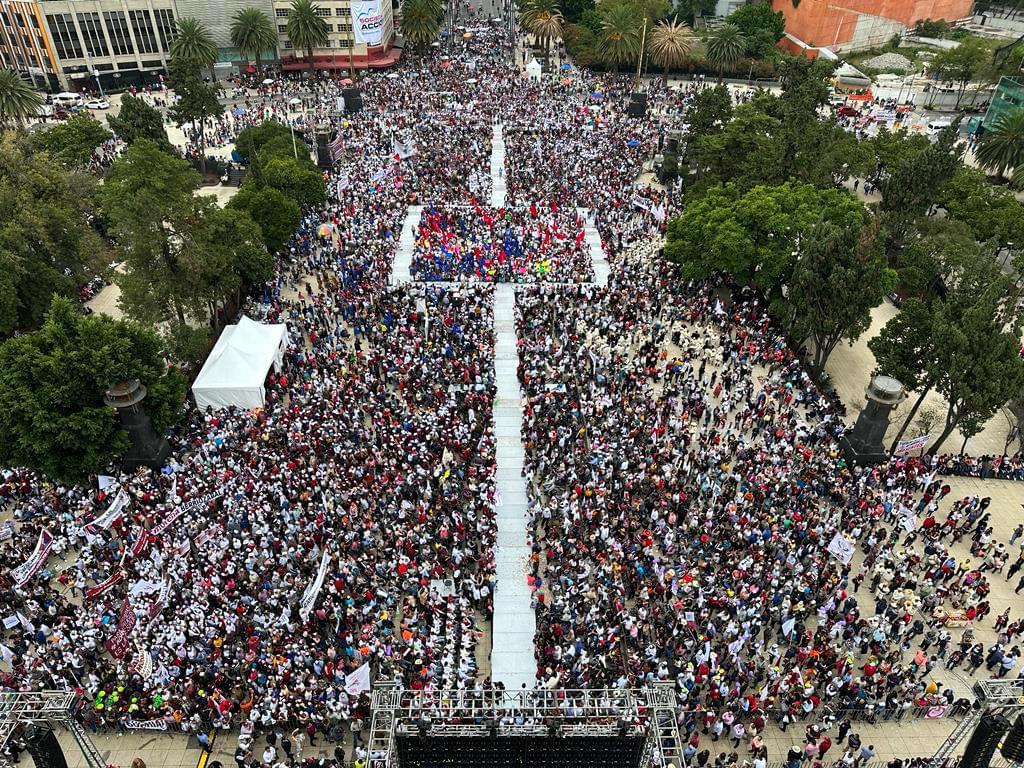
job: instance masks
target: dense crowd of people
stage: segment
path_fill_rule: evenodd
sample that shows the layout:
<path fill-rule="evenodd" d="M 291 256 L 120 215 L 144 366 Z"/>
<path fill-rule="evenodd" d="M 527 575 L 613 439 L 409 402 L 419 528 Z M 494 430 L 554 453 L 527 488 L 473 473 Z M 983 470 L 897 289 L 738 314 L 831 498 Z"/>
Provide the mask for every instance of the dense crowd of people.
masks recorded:
<path fill-rule="evenodd" d="M 283 369 L 270 374 L 264 409 L 190 412 L 174 434 L 175 456 L 166 468 L 100 478 L 99 485 L 64 486 L 20 468 L 3 471 L 0 494 L 15 523 L 0 530 L 5 611 L 0 687 L 22 689 L 73 686 L 85 695 L 84 722 L 92 728 L 156 721 L 191 732 L 242 727 L 242 765 L 273 763 L 321 737 L 338 745 L 352 732 L 358 755 L 371 712 L 361 669 L 416 690 L 487 689 L 479 643 L 501 589 L 495 582 L 494 281 L 520 282 L 516 313 L 532 553 L 529 574 L 537 620 L 538 688 L 637 687 L 658 680 L 675 682 L 688 759 L 727 766 L 728 753 L 710 754 L 722 736 L 763 762 L 765 725 L 813 721 L 799 759 L 822 759 L 832 747 L 853 766 L 871 758 L 850 722 L 962 711 L 966 703 L 942 677 L 960 667 L 1018 676 L 1020 621 L 993 615 L 990 579 L 1023 566 L 993 534 L 985 497 L 954 499 L 942 475 L 1020 476 L 1021 459 L 899 459 L 877 468 L 848 467 L 838 443 L 843 425 L 788 347 L 757 296 L 712 282 L 685 283 L 658 259 L 659 234 L 680 205 L 680 181 L 665 188 L 633 184 L 643 164 L 682 116 L 693 90 L 650 85 L 651 114 L 628 116 L 628 80 L 579 72 L 531 83 L 502 58 L 491 36 L 481 31 L 450 57 L 439 53 L 362 77 L 363 111 L 339 116 L 340 82 L 262 84 L 213 127 L 206 143 L 230 143 L 248 125 L 286 115 L 301 94 L 307 117 L 334 121 L 340 137 L 326 205 L 307 212 L 251 315 L 289 326 L 290 341 Z M 409 284 L 393 284 L 391 270 L 406 211 L 423 204 Z M 506 140 L 507 208 L 490 207 L 490 136 L 500 120 Z M 613 269 L 608 286 L 595 285 L 580 208 L 590 211 Z M 39 541 L 50 541 L 47 561 L 22 584 L 13 576 Z M 973 627 L 995 619 L 1000 642 L 983 645 Z M 969 535 L 973 558 L 955 558 L 951 545 Z"/>
<path fill-rule="evenodd" d="M 447 209 L 424 208 L 418 228 L 410 273 L 418 280 L 445 281 L 470 279 L 488 282 L 536 282 L 540 281 L 577 282 L 589 281 L 594 277 L 590 254 L 586 243 L 583 217 L 575 210 L 563 210 L 554 202 L 539 206 L 535 202 L 524 208 L 488 209 L 474 202 L 471 206 Z"/>

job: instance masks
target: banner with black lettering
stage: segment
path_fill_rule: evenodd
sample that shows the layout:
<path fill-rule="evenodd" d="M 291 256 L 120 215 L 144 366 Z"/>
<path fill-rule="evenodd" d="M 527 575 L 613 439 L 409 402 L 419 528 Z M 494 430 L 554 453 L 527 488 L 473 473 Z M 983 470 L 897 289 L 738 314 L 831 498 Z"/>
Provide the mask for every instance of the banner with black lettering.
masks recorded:
<path fill-rule="evenodd" d="M 153 536 L 159 536 L 176 521 L 186 513 L 196 509 L 200 509 L 205 507 L 211 502 L 223 495 L 223 489 L 188 501 L 172 508 L 162 520 L 154 526 L 151 532 Z"/>
<path fill-rule="evenodd" d="M 41 529 L 36 546 L 30 557 L 21 565 L 11 571 L 12 580 L 17 588 L 21 588 L 38 572 L 45 562 L 53 545 L 54 536 L 47 530 Z"/>
<path fill-rule="evenodd" d="M 85 526 L 85 531 L 89 534 L 96 535 L 98 531 L 107 529 L 124 511 L 131 499 L 123 488 L 118 493 L 109 507 L 94 520 Z"/>

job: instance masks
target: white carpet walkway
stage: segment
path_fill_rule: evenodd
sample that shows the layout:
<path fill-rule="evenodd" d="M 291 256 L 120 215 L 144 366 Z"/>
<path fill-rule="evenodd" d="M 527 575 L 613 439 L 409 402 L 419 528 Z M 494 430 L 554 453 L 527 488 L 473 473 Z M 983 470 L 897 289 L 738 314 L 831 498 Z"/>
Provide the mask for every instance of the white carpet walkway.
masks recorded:
<path fill-rule="evenodd" d="M 504 174 L 505 154 L 505 145 L 503 137 L 503 127 L 500 123 L 493 126 L 490 171 L 492 186 L 490 203 L 492 207 L 501 208 L 505 206 L 506 196 L 506 191 Z"/>
<path fill-rule="evenodd" d="M 406 217 L 403 222 L 398 245 L 392 269 L 391 280 L 392 284 L 407 282 L 411 280 L 411 265 L 416 238 L 416 233 L 423 207 L 418 205 L 408 207 Z"/>
<path fill-rule="evenodd" d="M 503 682 L 507 690 L 519 690 L 525 683 L 529 689 L 535 686 L 534 636 L 536 629 L 536 618 L 530 604 L 531 594 L 527 579 L 531 551 L 527 541 L 527 489 L 522 473 L 525 458 L 521 435 L 523 413 L 521 392 L 517 376 L 518 357 L 514 319 L 515 288 L 510 284 L 504 283 L 496 286 L 494 314 L 495 326 L 495 368 L 497 392 L 494 408 L 496 447 L 497 521 L 496 570 L 497 586 L 494 598 L 493 637 L 491 657 L 492 680 Z"/>
<path fill-rule="evenodd" d="M 601 286 L 607 286 L 610 269 L 602 244 L 600 235 L 596 229 L 593 212 L 583 208 L 577 208 L 577 213 L 585 219 L 586 225 L 584 230 L 586 243 L 590 253 L 595 276 L 595 284 Z"/>

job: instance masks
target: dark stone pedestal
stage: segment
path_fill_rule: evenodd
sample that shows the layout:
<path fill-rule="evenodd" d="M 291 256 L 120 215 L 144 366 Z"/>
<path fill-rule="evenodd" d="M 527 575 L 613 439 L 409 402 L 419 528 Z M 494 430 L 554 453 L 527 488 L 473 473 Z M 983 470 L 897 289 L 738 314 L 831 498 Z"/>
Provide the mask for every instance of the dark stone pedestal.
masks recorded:
<path fill-rule="evenodd" d="M 152 426 L 150 418 L 141 405 L 147 393 L 146 388 L 137 380 L 116 384 L 108 390 L 105 396 L 105 403 L 117 410 L 123 427 L 129 433 L 130 448 L 122 460 L 122 468 L 131 473 L 143 465 L 157 470 L 163 467 L 170 455 L 171 449 L 166 439 L 156 433 Z"/>
<path fill-rule="evenodd" d="M 905 397 L 902 384 L 893 378 L 885 376 L 875 376 L 866 390 L 867 405 L 858 418 L 852 430 L 848 431 L 840 441 L 848 462 L 852 464 L 863 465 L 883 463 L 889 457 L 884 445 L 884 437 L 889 425 L 889 418 L 892 411 Z"/>

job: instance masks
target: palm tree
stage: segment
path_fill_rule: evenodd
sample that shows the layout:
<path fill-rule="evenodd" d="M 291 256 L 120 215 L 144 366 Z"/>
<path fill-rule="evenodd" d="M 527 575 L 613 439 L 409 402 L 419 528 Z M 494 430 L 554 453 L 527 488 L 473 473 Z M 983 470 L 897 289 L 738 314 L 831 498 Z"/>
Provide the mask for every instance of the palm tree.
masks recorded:
<path fill-rule="evenodd" d="M 177 20 L 177 34 L 170 48 L 172 58 L 183 60 L 191 60 L 197 62 L 202 68 L 211 67 L 218 59 L 218 49 L 209 32 L 198 19 L 191 17 L 184 17 Z"/>
<path fill-rule="evenodd" d="M 293 47 L 305 51 L 310 78 L 315 76 L 313 53 L 314 48 L 322 48 L 327 46 L 329 39 L 326 21 L 319 15 L 320 7 L 316 5 L 310 0 L 293 0 L 289 15 L 287 26 L 287 32 Z"/>
<path fill-rule="evenodd" d="M 1016 111 L 999 115 L 990 129 L 981 136 L 975 155 L 977 162 L 982 166 L 995 172 L 1001 181 L 1008 169 L 1017 169 L 1014 174 L 1014 180 L 1019 181 L 1024 168 L 1024 108 Z"/>
<path fill-rule="evenodd" d="M 438 36 L 440 27 L 439 20 L 441 12 L 435 0 L 406 0 L 402 10 L 401 29 L 403 36 L 413 44 L 425 48 L 431 44 Z"/>
<path fill-rule="evenodd" d="M 549 49 L 551 41 L 561 37 L 563 29 L 563 17 L 557 3 L 553 0 L 526 0 L 521 15 L 522 26 L 537 38 L 541 43 L 546 54 Z"/>
<path fill-rule="evenodd" d="M 22 76 L 19 72 L 9 69 L 0 69 L 0 128 L 20 123 L 28 118 L 37 114 L 43 102 L 41 95 L 32 89 L 31 85 Z"/>
<path fill-rule="evenodd" d="M 638 24 L 638 18 L 631 6 L 625 3 L 612 6 L 604 15 L 600 40 L 600 48 L 603 59 L 612 64 L 614 73 L 618 73 L 620 64 L 630 61 L 639 53 L 640 43 L 640 30 Z"/>
<path fill-rule="evenodd" d="M 234 15 L 230 30 L 230 37 L 232 44 L 236 46 L 243 55 L 252 54 L 255 58 L 257 74 L 261 73 L 261 61 L 260 56 L 262 51 L 275 48 L 277 43 L 277 34 L 269 17 L 266 13 L 256 7 L 248 7 L 239 11 Z"/>
<path fill-rule="evenodd" d="M 707 42 L 707 61 L 719 67 L 719 82 L 723 80 L 725 68 L 738 62 L 745 52 L 747 43 L 746 39 L 739 28 L 734 24 L 726 22 L 712 32 Z"/>
<path fill-rule="evenodd" d="M 693 46 L 695 38 L 687 25 L 672 20 L 660 22 L 651 30 L 649 48 L 651 59 L 664 68 L 664 78 L 667 83 L 670 68 L 679 66 L 686 60 Z"/>

